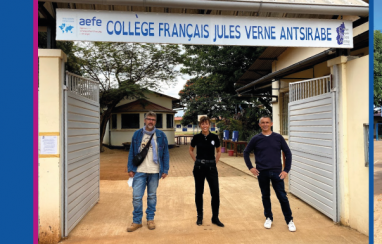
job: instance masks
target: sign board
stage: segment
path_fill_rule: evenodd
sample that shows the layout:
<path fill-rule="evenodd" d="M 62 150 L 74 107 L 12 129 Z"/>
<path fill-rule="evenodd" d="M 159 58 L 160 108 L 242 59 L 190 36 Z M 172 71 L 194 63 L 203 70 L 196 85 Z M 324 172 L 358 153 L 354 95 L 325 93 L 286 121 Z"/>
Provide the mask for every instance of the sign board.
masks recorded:
<path fill-rule="evenodd" d="M 58 137 L 56 136 L 40 136 L 40 140 L 41 144 L 40 149 L 40 154 L 44 154 L 45 155 L 50 154 L 54 154 L 55 156 L 58 152 L 58 148 L 57 141 Z"/>
<path fill-rule="evenodd" d="M 84 10 L 57 9 L 57 24 L 56 40 L 63 41 L 92 41 L 115 42 L 153 43 L 172 44 L 209 45 L 265 46 L 306 47 L 353 48 L 353 41 L 352 22 L 347 20 L 317 19 L 269 18 L 234 16 L 220 16 L 152 13 Z"/>

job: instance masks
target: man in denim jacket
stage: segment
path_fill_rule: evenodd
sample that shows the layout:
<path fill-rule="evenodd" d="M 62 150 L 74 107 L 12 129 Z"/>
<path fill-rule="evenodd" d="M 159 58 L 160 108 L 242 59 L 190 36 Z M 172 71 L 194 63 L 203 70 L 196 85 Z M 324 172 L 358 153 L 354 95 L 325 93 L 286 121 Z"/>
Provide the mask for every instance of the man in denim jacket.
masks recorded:
<path fill-rule="evenodd" d="M 148 229 L 152 230 L 155 229 L 154 219 L 156 208 L 156 200 L 157 202 L 156 191 L 158 186 L 159 178 L 163 179 L 168 175 L 169 165 L 169 159 L 168 142 L 165 133 L 155 128 L 156 120 L 156 113 L 149 111 L 145 117 L 145 122 L 146 126 L 136 131 L 133 135 L 128 159 L 128 169 L 129 177 L 133 177 L 133 205 L 134 209 L 133 214 L 133 222 L 127 229 L 128 233 L 136 230 L 142 226 L 142 218 L 143 214 L 142 207 L 142 199 L 147 185 L 147 207 L 146 212 Z M 150 139 L 151 135 L 153 135 L 150 147 L 146 157 L 141 164 L 137 167 L 133 165 L 133 158 L 143 149 Z"/>

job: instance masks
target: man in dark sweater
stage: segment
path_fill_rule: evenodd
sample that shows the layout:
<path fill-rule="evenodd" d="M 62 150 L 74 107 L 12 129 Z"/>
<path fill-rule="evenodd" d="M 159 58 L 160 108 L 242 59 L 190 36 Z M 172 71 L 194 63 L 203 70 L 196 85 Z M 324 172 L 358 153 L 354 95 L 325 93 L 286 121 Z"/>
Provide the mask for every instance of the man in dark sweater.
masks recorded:
<path fill-rule="evenodd" d="M 290 150 L 284 138 L 279 134 L 272 132 L 271 128 L 273 124 L 271 118 L 268 116 L 264 116 L 259 120 L 259 125 L 263 132 L 253 137 L 247 146 L 244 151 L 244 156 L 245 162 L 249 170 L 258 178 L 259 186 L 261 190 L 264 209 L 264 214 L 266 218 L 264 225 L 265 228 L 271 228 L 273 217 L 271 209 L 270 190 L 270 181 L 279 201 L 287 224 L 290 231 L 296 231 L 296 228 L 294 224 L 292 214 L 286 192 L 285 191 L 284 179 L 287 175 L 291 167 L 292 155 Z M 286 161 L 284 170 L 282 170 L 281 155 L 281 150 L 285 153 Z M 253 150 L 255 157 L 256 168 L 253 167 L 249 155 Z"/>

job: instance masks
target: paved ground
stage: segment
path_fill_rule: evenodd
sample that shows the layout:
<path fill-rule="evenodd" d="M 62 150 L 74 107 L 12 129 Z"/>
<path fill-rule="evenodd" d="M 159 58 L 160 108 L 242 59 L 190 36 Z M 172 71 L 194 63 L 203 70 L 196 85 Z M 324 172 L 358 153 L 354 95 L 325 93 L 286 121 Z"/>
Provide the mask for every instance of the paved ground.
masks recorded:
<path fill-rule="evenodd" d="M 375 231 L 374 236 L 374 243 L 378 244 L 376 243 L 382 244 L 382 141 L 374 141 L 374 163 L 375 161 L 374 168 L 374 219 L 375 223 L 374 228 Z"/>
<path fill-rule="evenodd" d="M 271 230 L 264 229 L 263 224 L 264 220 L 261 196 L 256 178 L 245 173 L 246 169 L 242 167 L 243 158 L 239 157 L 234 160 L 224 155 L 218 165 L 221 201 L 220 219 L 226 225 L 223 229 L 210 223 L 211 213 L 209 189 L 207 183 L 204 196 L 205 213 L 203 226 L 196 226 L 196 211 L 194 201 L 194 184 L 192 174 L 193 163 L 188 153 L 187 145 L 170 150 L 171 156 L 171 166 L 169 177 L 159 182 L 157 211 L 155 219 L 157 230 L 147 230 L 145 216 L 143 221 L 144 227 L 132 233 L 127 233 L 126 228 L 132 221 L 132 189 L 127 186 L 127 174 L 123 172 L 125 167 L 128 153 L 121 150 L 108 151 L 101 155 L 101 181 L 100 185 L 101 195 L 99 203 L 92 209 L 62 243 L 66 244 L 77 243 L 91 244 L 102 243 L 233 243 L 299 243 L 303 244 L 326 243 L 368 243 L 368 237 L 356 231 L 346 227 L 336 225 L 329 219 L 294 196 L 289 197 L 298 232 L 293 233 L 289 232 L 283 218 L 279 204 L 273 192 L 272 197 L 274 216 L 274 223 Z M 230 165 L 223 163 L 225 161 L 230 161 Z M 238 170 L 229 165 L 238 166 Z M 144 200 L 144 209 L 146 205 Z"/>

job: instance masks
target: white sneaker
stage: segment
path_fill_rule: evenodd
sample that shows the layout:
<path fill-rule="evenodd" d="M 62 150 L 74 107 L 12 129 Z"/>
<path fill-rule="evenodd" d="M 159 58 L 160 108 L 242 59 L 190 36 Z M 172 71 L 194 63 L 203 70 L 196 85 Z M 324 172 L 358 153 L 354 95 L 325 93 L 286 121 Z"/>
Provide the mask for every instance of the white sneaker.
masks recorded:
<path fill-rule="evenodd" d="M 272 220 L 269 218 L 267 218 L 264 224 L 264 227 L 268 229 L 270 229 L 272 224 Z"/>
<path fill-rule="evenodd" d="M 296 227 L 293 221 L 294 220 L 291 220 L 288 225 L 289 231 L 294 232 L 296 231 Z"/>

